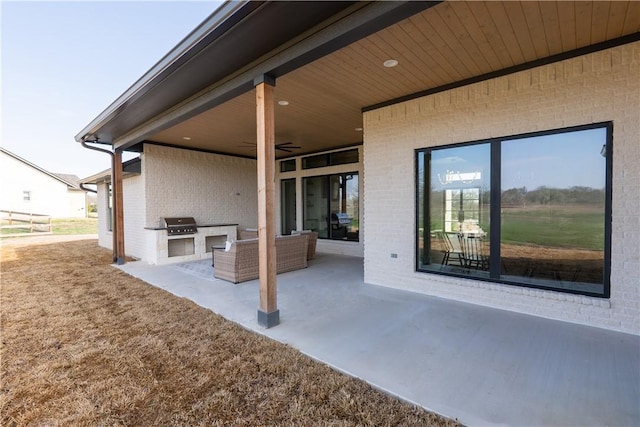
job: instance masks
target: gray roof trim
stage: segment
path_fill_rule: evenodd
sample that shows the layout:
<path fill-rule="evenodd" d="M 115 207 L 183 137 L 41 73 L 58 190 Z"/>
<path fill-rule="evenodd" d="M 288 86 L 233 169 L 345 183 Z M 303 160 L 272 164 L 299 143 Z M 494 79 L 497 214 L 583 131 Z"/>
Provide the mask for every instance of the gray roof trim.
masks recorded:
<path fill-rule="evenodd" d="M 320 1 L 296 2 L 228 1 L 221 6 L 150 70 L 75 137 L 77 141 L 87 140 L 111 143 L 119 137 L 214 83 L 227 78 L 253 60 L 264 55 L 313 26 L 314 26 L 356 2 L 326 2 Z"/>
<path fill-rule="evenodd" d="M 112 143 L 116 148 L 126 149 L 139 142 L 148 139 L 154 134 L 221 104 L 252 89 L 254 79 L 258 76 L 267 74 L 277 78 L 366 36 L 441 2 L 385 1 L 383 2 L 358 2 L 340 13 L 334 14 L 329 22 L 324 22 L 293 39 L 288 40 L 286 44 L 229 75 L 225 78 L 189 97 L 140 125 L 113 139 Z M 288 5 L 293 3 L 281 2 Z"/>
<path fill-rule="evenodd" d="M 224 31 L 226 26 L 230 25 L 233 17 L 240 19 L 242 10 L 248 13 L 263 2 L 251 2 L 247 0 L 226 1 L 170 51 L 121 95 L 90 123 L 75 136 L 76 142 L 81 142 L 84 137 L 92 135 L 121 112 L 126 105 L 132 101 L 141 97 L 148 89 L 161 81 L 166 73 L 171 72 L 170 68 L 179 66 L 179 60 L 186 61 L 198 51 L 198 44 L 216 30 Z"/>
<path fill-rule="evenodd" d="M 348 1 L 227 1 L 220 7 L 79 133 L 74 137 L 79 143 L 84 139 L 113 145 L 123 149 L 149 138 L 154 133 L 224 102 L 251 89 L 253 80 L 259 74 L 269 74 L 276 78 L 398 21 L 430 7 L 439 2 L 398 1 L 370 2 Z"/>
<path fill-rule="evenodd" d="M 141 174 L 141 158 L 137 157 L 122 163 L 123 171 L 123 178 L 127 178 L 132 176 L 136 176 Z M 84 178 L 80 180 L 80 184 L 98 184 L 107 182 L 111 182 L 111 167 L 88 177 Z"/>

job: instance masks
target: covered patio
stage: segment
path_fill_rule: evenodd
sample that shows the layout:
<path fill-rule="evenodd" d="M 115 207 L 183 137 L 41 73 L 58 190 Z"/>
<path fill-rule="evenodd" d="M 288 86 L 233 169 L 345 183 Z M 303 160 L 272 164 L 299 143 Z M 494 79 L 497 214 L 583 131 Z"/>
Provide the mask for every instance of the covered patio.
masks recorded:
<path fill-rule="evenodd" d="M 319 254 L 306 269 L 278 275 L 279 304 L 282 310 L 280 327 L 265 330 L 255 323 L 255 308 L 259 300 L 257 279 L 237 285 L 214 278 L 209 260 L 158 266 L 135 261 L 118 267 L 123 271 L 174 294 L 191 300 L 251 330 L 290 345 L 311 357 L 364 380 L 387 392 L 468 425 L 606 425 L 627 426 L 640 425 L 640 337 L 628 334 L 517 313 L 383 287 L 365 285 L 361 258 Z"/>
<path fill-rule="evenodd" d="M 293 229 L 319 229 L 334 213 L 351 214 L 358 230 L 344 230 L 345 242 L 329 241 L 332 236 L 321 236 L 324 252 L 342 253 L 356 244 L 364 259 L 364 276 L 369 283 L 413 291 L 620 330 L 638 334 L 637 239 L 638 200 L 623 195 L 637 193 L 637 60 L 640 47 L 640 2 L 258 2 L 226 1 L 74 137 L 88 148 L 108 147 L 112 160 L 113 231 L 105 220 L 100 244 L 113 247 L 115 262 L 123 263 L 127 255 L 143 259 L 158 248 L 138 238 L 145 230 L 156 226 L 159 217 L 189 216 L 202 223 L 232 223 L 260 230 L 260 293 L 258 322 L 271 327 L 278 324 L 277 286 L 275 276 L 275 236 Z M 528 264 L 516 263 L 518 274 L 508 275 L 498 270 L 501 243 L 499 198 L 501 162 L 499 158 L 501 139 L 523 139 L 544 134 L 572 134 L 587 127 L 607 128 L 603 157 L 599 142 L 594 157 L 606 163 L 601 168 L 604 184 L 593 185 L 604 192 L 598 235 L 599 264 L 598 292 L 567 289 L 554 282 L 578 276 L 577 267 L 559 273 L 540 263 L 545 276 L 533 279 Z M 428 188 L 416 169 L 416 154 L 458 145 L 471 146 L 491 139 L 492 178 L 483 183 L 494 195 L 491 207 L 493 271 L 473 283 L 466 277 L 436 275 L 419 264 L 429 264 L 428 257 L 419 255 L 421 221 L 429 223 L 418 211 L 421 187 Z M 123 186 L 122 154 L 137 151 L 145 166 L 138 182 Z M 347 198 L 345 190 L 320 183 L 357 181 L 357 193 L 351 209 L 327 206 Z M 357 163 L 333 163 L 329 155 L 345 150 L 357 152 Z M 583 186 L 564 179 L 556 187 Z M 523 152 L 513 156 L 518 162 L 533 156 Z M 109 191 L 104 184 L 102 201 L 107 202 Z M 548 170 L 543 162 L 533 174 Z M 561 158 L 564 151 L 554 148 L 553 155 Z M 211 196 L 210 188 L 225 189 Z"/>

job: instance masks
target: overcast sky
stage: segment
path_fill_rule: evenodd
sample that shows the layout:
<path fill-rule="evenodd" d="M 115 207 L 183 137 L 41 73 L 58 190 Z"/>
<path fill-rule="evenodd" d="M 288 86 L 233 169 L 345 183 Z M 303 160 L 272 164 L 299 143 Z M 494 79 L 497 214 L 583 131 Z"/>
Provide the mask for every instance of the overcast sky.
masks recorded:
<path fill-rule="evenodd" d="M 221 2 L 209 1 L 115 1 L 103 2 L 93 1 L 41 2 L 0 0 L 1 54 L 1 112 L 2 147 L 50 172 L 72 174 L 85 178 L 110 167 L 110 156 L 83 148 L 73 137 L 81 130 L 217 8 Z"/>

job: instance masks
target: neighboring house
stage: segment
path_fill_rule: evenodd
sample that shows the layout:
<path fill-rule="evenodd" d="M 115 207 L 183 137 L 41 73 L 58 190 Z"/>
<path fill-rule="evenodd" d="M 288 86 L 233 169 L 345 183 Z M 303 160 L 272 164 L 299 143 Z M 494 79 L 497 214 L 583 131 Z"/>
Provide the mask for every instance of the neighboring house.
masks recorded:
<path fill-rule="evenodd" d="M 10 152 L 4 148 L 0 148 L 0 169 L 2 176 L 2 183 L 0 203 L 0 210 L 43 215 L 60 218 L 81 218 L 86 217 L 86 191 L 79 187 L 79 179 L 76 175 L 51 173 L 36 165 Z"/>
<path fill-rule="evenodd" d="M 552 318 L 640 334 L 640 296 L 638 279 L 640 244 L 640 2 L 226 2 L 75 137 L 78 141 L 109 144 L 118 154 L 125 150 L 141 152 L 141 175 L 123 180 L 125 250 L 153 263 L 157 250 L 145 236 L 162 216 L 194 216 L 197 222 L 237 223 L 239 228 L 260 226 L 267 237 L 273 227 L 256 212 L 274 210 L 275 232 L 284 234 L 294 229 L 313 229 L 319 232 L 318 251 L 362 256 L 365 282 Z M 261 311 L 276 314 L 275 304 L 264 304 L 261 291 Z M 270 197 L 271 167 L 275 166 L 274 196 Z M 275 138 L 275 161 L 270 157 L 269 138 Z M 261 290 L 270 289 L 269 279 L 261 277 Z M 257 200 L 250 190 L 267 196 Z"/>

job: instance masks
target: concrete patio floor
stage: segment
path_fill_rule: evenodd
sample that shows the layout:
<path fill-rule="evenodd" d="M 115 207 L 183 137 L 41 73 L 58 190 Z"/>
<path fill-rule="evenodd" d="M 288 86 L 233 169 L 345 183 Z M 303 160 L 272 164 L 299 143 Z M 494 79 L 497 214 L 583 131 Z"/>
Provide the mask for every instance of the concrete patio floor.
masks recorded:
<path fill-rule="evenodd" d="M 124 271 L 153 285 L 190 300 L 250 329 L 287 344 L 316 359 L 363 380 L 382 390 L 468 425 L 555 426 L 640 426 L 640 337 L 631 335 L 364 284 L 362 259 L 324 254 L 319 254 L 306 269 L 278 275 L 278 303 L 281 325 L 265 330 L 257 325 L 258 281 L 251 281 L 236 285 L 214 278 L 209 260 L 153 267 L 139 261 L 118 266 Z"/>

